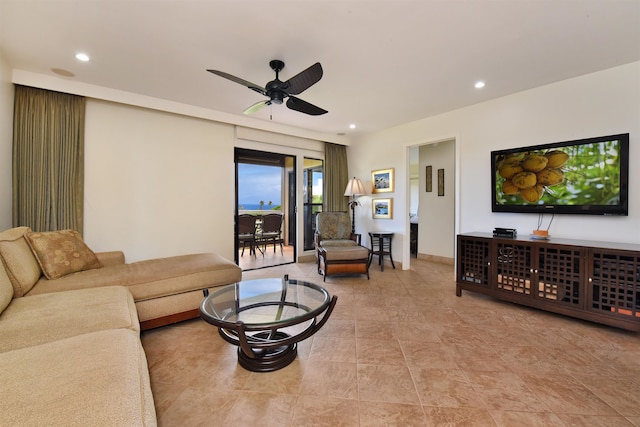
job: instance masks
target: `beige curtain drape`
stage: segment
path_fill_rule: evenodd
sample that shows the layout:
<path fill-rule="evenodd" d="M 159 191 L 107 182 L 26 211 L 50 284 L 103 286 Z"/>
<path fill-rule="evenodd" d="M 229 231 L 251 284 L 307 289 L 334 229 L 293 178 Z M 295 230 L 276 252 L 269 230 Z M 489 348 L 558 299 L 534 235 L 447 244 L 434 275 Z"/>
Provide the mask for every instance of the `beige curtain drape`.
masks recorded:
<path fill-rule="evenodd" d="M 48 231 L 66 229 L 73 229 L 83 233 L 84 146 L 85 98 L 78 96 L 29 87 L 16 85 L 14 111 L 13 158 L 13 226 L 29 226 L 35 231 Z"/>
<path fill-rule="evenodd" d="M 345 189 L 348 182 L 348 169 L 346 147 L 338 144 L 326 143 L 325 148 L 324 177 L 324 209 L 329 212 L 334 211 L 348 211 L 347 199 L 344 195 Z"/>

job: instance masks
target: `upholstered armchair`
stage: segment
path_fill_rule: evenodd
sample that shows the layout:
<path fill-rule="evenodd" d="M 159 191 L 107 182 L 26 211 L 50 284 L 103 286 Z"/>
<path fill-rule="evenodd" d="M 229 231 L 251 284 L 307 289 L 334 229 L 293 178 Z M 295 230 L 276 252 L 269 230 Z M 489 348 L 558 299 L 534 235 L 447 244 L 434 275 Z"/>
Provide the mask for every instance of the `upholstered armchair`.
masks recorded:
<path fill-rule="evenodd" d="M 316 228 L 314 236 L 314 242 L 317 256 L 319 247 L 336 246 L 353 246 L 360 245 L 361 239 L 361 235 L 352 233 L 351 219 L 348 212 L 321 212 L 316 215 Z"/>

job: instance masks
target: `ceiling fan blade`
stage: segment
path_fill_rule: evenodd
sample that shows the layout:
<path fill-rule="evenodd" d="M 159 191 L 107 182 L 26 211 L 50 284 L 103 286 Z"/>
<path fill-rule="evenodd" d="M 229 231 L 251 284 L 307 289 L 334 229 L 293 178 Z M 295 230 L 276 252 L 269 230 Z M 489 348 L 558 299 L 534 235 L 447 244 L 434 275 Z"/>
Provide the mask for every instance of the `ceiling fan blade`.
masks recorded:
<path fill-rule="evenodd" d="M 245 80 L 224 72 L 216 70 L 207 69 L 207 71 L 234 82 L 240 84 L 266 96 L 266 90 L 258 85 Z"/>
<path fill-rule="evenodd" d="M 251 114 L 256 112 L 260 110 L 271 103 L 269 100 L 264 100 L 256 103 L 252 105 L 243 111 L 244 114 Z"/>
<path fill-rule="evenodd" d="M 327 113 L 328 111 L 295 97 L 291 96 L 287 99 L 286 105 L 289 108 L 296 111 L 311 115 L 321 115 Z"/>
<path fill-rule="evenodd" d="M 301 93 L 319 81 L 323 75 L 322 65 L 318 62 L 286 81 L 283 86 L 287 93 L 291 95 L 296 95 Z"/>

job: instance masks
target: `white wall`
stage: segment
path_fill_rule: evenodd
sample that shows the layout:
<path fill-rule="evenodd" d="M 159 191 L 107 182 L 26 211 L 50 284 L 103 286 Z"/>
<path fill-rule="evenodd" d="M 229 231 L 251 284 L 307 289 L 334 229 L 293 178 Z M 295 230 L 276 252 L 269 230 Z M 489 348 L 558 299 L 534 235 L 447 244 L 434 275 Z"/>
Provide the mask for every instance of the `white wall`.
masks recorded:
<path fill-rule="evenodd" d="M 12 150 L 14 87 L 11 81 L 11 69 L 0 51 L 0 231 L 12 227 Z"/>
<path fill-rule="evenodd" d="M 106 101 L 87 99 L 85 141 L 85 217 L 84 238 L 92 249 L 102 251 L 119 249 L 124 251 L 128 261 L 198 252 L 213 252 L 234 260 L 234 210 L 235 196 L 234 147 L 240 147 L 291 155 L 297 158 L 298 178 L 301 183 L 303 157 L 323 158 L 324 143 L 298 137 L 239 127 L 229 124 Z M 298 255 L 302 255 L 303 221 L 298 219 Z M 302 200 L 302 186 L 298 184 L 299 200 Z M 301 219 L 303 209 L 297 209 Z"/>
<path fill-rule="evenodd" d="M 403 241 L 402 247 L 394 246 L 394 259 L 409 260 L 407 229 L 403 224 L 407 215 L 407 146 L 452 139 L 456 140 L 456 232 L 490 231 L 497 226 L 517 228 L 520 235 L 528 235 L 536 226 L 538 216 L 522 214 L 495 214 L 490 211 L 490 150 L 509 148 L 620 133 L 630 133 L 630 193 L 629 217 L 614 217 L 567 215 L 557 216 L 550 230 L 551 236 L 608 241 L 640 242 L 640 192 L 637 187 L 640 180 L 640 169 L 632 166 L 640 163 L 640 61 L 630 64 L 548 85 L 368 135 L 349 146 L 350 174 L 366 178 L 372 169 L 396 167 L 395 211 L 393 220 L 383 227 L 405 234 L 398 239 Z M 358 213 L 358 228 L 362 231 L 381 226 L 368 218 L 363 208 Z M 490 84 L 484 90 L 490 90 Z"/>
<path fill-rule="evenodd" d="M 418 253 L 439 257 L 453 259 L 455 255 L 455 220 L 455 141 L 444 141 L 419 147 L 419 162 L 420 182 L 419 201 Z M 444 169 L 444 196 L 438 196 L 438 169 Z M 432 192 L 426 192 L 426 165 L 432 166 Z"/>
<path fill-rule="evenodd" d="M 406 255 L 403 269 L 408 265 L 409 251 L 408 244 L 409 238 L 410 182 L 410 165 L 411 161 L 409 151 L 403 147 L 403 144 L 392 136 L 388 137 L 383 131 L 365 139 L 360 143 L 351 144 L 347 149 L 349 176 L 354 176 L 360 179 L 368 193 L 358 198 L 359 204 L 355 209 L 355 232 L 362 235 L 362 245 L 369 246 L 368 232 L 375 231 L 393 232 L 394 236 L 392 241 L 394 261 L 402 261 L 402 248 L 406 247 Z M 382 193 L 372 194 L 372 170 L 394 168 L 394 191 L 390 193 Z M 372 200 L 377 198 L 392 198 L 393 209 L 391 219 L 372 219 Z"/>
<path fill-rule="evenodd" d="M 86 114 L 85 153 L 85 221 L 84 238 L 92 249 L 99 251 L 122 249 L 128 261 L 198 252 L 214 252 L 233 260 L 234 234 L 234 127 L 230 125 L 98 100 L 88 99 Z"/>

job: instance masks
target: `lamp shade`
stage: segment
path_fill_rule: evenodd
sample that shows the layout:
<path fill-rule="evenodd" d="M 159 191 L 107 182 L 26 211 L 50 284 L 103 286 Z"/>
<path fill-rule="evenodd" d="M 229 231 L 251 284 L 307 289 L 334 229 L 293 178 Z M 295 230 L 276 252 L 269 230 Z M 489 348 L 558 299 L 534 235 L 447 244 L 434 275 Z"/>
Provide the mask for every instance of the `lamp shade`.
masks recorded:
<path fill-rule="evenodd" d="M 344 196 L 354 196 L 365 195 L 366 192 L 362 183 L 360 180 L 354 177 L 355 178 L 350 179 L 346 187 L 345 191 Z"/>

